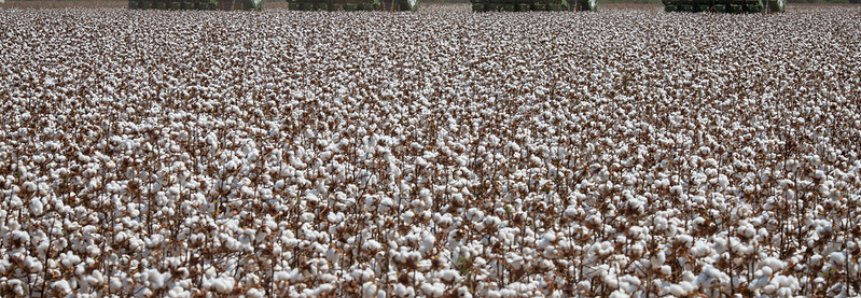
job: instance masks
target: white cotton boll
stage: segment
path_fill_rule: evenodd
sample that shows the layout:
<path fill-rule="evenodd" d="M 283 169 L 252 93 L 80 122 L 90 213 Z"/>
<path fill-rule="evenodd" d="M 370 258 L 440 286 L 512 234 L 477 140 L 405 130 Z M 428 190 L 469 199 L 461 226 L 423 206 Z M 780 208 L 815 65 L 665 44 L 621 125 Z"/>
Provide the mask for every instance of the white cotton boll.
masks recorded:
<path fill-rule="evenodd" d="M 426 189 L 422 189 L 419 194 L 419 198 L 420 196 L 422 203 L 423 201 L 425 205 L 424 208 L 426 209 L 432 206 L 433 206 L 433 197 L 430 190 Z"/>
<path fill-rule="evenodd" d="M 406 287 L 402 284 L 399 283 L 395 285 L 394 286 L 393 288 L 395 296 L 400 297 L 401 297 L 405 296 L 406 292 Z"/>
<path fill-rule="evenodd" d="M 720 174 L 718 178 L 718 183 L 721 188 L 721 189 L 725 189 L 728 187 L 729 183 L 728 177 L 726 175 L 722 174 Z"/>
<path fill-rule="evenodd" d="M 670 285 L 666 290 L 668 293 L 676 297 L 682 297 L 687 296 L 688 293 L 682 286 L 678 285 Z"/>
<path fill-rule="evenodd" d="M 774 271 L 769 267 L 764 267 L 758 271 L 762 273 L 758 275 L 760 276 L 769 278 L 773 273 Z"/>
<path fill-rule="evenodd" d="M 776 294 L 778 297 L 785 298 L 791 297 L 792 295 L 793 290 L 789 288 L 779 288 Z"/>
<path fill-rule="evenodd" d="M 362 286 L 362 297 L 365 298 L 375 298 L 377 293 L 377 287 L 375 283 L 368 281 L 370 282 L 365 282 Z"/>
<path fill-rule="evenodd" d="M 326 284 L 321 284 L 317 289 L 317 295 L 328 293 L 332 292 L 334 290 L 334 286 L 333 285 L 329 283 L 324 283 Z"/>
<path fill-rule="evenodd" d="M 690 254 L 695 257 L 697 258 L 701 258 L 707 256 L 711 253 L 711 249 L 710 248 L 706 243 L 702 241 L 698 241 L 690 250 Z"/>
<path fill-rule="evenodd" d="M 246 293 L 246 297 L 251 298 L 262 298 L 265 296 L 265 292 L 261 290 L 256 288 L 251 288 L 253 289 L 249 289 Z"/>
<path fill-rule="evenodd" d="M 715 268 L 711 266 L 706 266 L 703 270 L 701 274 L 696 278 L 696 284 L 700 287 L 707 288 L 714 287 L 718 287 L 723 284 L 728 282 L 729 278 L 726 274 Z"/>
<path fill-rule="evenodd" d="M 23 201 L 18 196 L 14 195 L 12 195 L 11 199 L 9 199 L 8 203 L 11 210 L 17 210 L 23 207 Z"/>
<path fill-rule="evenodd" d="M 362 245 L 362 249 L 369 252 L 374 253 L 378 251 L 379 251 L 382 246 L 378 241 L 372 239 L 367 241 Z"/>
<path fill-rule="evenodd" d="M 62 258 L 61 263 L 64 267 L 69 268 L 71 268 L 78 264 L 82 262 L 81 258 L 74 254 L 70 252 L 68 254 L 62 255 L 61 256 Z"/>
<path fill-rule="evenodd" d="M 540 268 L 544 270 L 550 271 L 556 268 L 556 266 L 551 260 L 545 259 L 540 262 L 539 267 Z"/>
<path fill-rule="evenodd" d="M 24 182 L 22 186 L 24 190 L 28 193 L 35 193 L 37 190 L 38 189 L 35 183 L 28 181 L 26 182 Z"/>
<path fill-rule="evenodd" d="M 778 286 L 774 284 L 768 284 L 763 287 L 762 288 L 763 293 L 770 295 L 775 295 L 778 288 Z"/>
<path fill-rule="evenodd" d="M 378 207 L 377 210 L 379 213 L 386 213 L 391 210 L 394 204 L 393 200 L 392 199 L 388 197 L 384 197 L 380 202 Z"/>
<path fill-rule="evenodd" d="M 650 258 L 650 262 L 653 267 L 657 267 L 661 266 L 665 263 L 666 259 L 666 255 L 664 251 L 658 251 L 654 253 L 653 253 L 651 257 Z"/>
<path fill-rule="evenodd" d="M 448 282 L 452 282 L 461 276 L 457 270 L 450 269 L 446 269 L 441 271 L 441 279 L 444 281 Z"/>
<path fill-rule="evenodd" d="M 12 232 L 12 239 L 19 242 L 24 243 L 28 243 L 30 240 L 30 236 L 27 232 L 19 230 L 16 230 Z"/>
<path fill-rule="evenodd" d="M 471 298 L 473 297 L 468 288 L 463 286 L 457 289 L 457 297 L 466 298 Z"/>
<path fill-rule="evenodd" d="M 768 267 L 773 271 L 779 271 L 785 268 L 786 264 L 782 261 L 776 258 L 772 257 L 767 258 L 763 260 L 763 265 Z"/>
<path fill-rule="evenodd" d="M 24 265 L 28 270 L 29 272 L 34 273 L 38 273 L 42 272 L 43 268 L 43 265 L 41 261 L 35 257 L 27 256 L 24 261 Z"/>
<path fill-rule="evenodd" d="M 846 264 L 846 257 L 844 253 L 845 252 L 834 252 L 829 255 L 829 264 L 833 267 L 841 267 Z"/>
<path fill-rule="evenodd" d="M 288 280 L 290 276 L 289 272 L 285 271 L 278 271 L 274 273 L 273 277 L 274 281 L 278 282 L 282 281 L 286 281 Z"/>
<path fill-rule="evenodd" d="M 40 198 L 34 198 L 31 200 L 30 207 L 30 213 L 33 215 L 37 216 L 41 216 L 43 213 L 44 206 Z"/>
<path fill-rule="evenodd" d="M 506 260 L 513 269 L 518 270 L 522 269 L 524 265 L 525 261 L 523 257 L 513 252 L 508 252 L 505 258 Z"/>
<path fill-rule="evenodd" d="M 551 247 L 553 246 L 552 242 L 545 238 L 541 238 L 543 239 L 538 242 L 538 249 L 540 250 L 544 250 L 549 247 Z"/>
<path fill-rule="evenodd" d="M 415 217 L 415 213 L 412 211 L 405 211 L 401 216 L 402 220 L 408 225 L 411 225 L 413 222 Z"/>
<path fill-rule="evenodd" d="M 217 278 L 206 280 L 203 285 L 206 288 L 222 294 L 226 294 L 232 291 L 234 287 L 235 283 L 234 279 L 231 277 L 224 277 L 220 278 Z"/>
<path fill-rule="evenodd" d="M 168 293 L 168 297 L 173 298 L 189 298 L 191 297 L 191 293 L 187 291 L 180 286 L 173 286 Z"/>
<path fill-rule="evenodd" d="M 64 280 L 61 280 L 56 282 L 52 283 L 51 288 L 55 291 L 61 294 L 65 295 L 70 294 L 72 290 L 70 285 L 68 281 Z"/>
<path fill-rule="evenodd" d="M 147 279 L 150 283 L 151 287 L 154 289 L 159 289 L 165 287 L 167 282 L 170 280 L 171 276 L 170 272 L 161 273 L 157 270 L 153 269 L 146 270 Z"/>
<path fill-rule="evenodd" d="M 445 291 L 445 285 L 441 283 L 437 283 L 433 284 L 429 283 L 422 283 L 421 288 L 422 292 L 429 297 L 442 297 Z"/>
<path fill-rule="evenodd" d="M 308 212 L 304 212 L 300 217 L 300 221 L 302 222 L 309 223 L 313 223 L 316 216 L 314 213 Z"/>
<path fill-rule="evenodd" d="M 627 298 L 631 297 L 631 295 L 626 293 L 622 290 L 616 290 L 609 295 L 610 298 Z"/>
<path fill-rule="evenodd" d="M 697 277 L 693 272 L 686 270 L 682 272 L 682 280 L 689 282 L 691 282 L 695 281 L 696 277 Z"/>
<path fill-rule="evenodd" d="M 679 286 L 687 293 L 693 292 L 694 291 L 698 289 L 698 286 L 694 283 L 686 281 L 683 281 L 679 283 Z"/>
<path fill-rule="evenodd" d="M 683 191 L 683 187 L 680 185 L 675 185 L 670 187 L 670 193 L 673 194 L 678 195 L 682 195 Z"/>
<path fill-rule="evenodd" d="M 423 255 L 424 254 L 432 250 L 436 241 L 435 237 L 430 233 L 426 232 L 422 239 L 419 248 L 419 253 L 420 251 Z"/>
<path fill-rule="evenodd" d="M 752 281 L 750 283 L 750 289 L 754 290 L 759 289 L 768 284 L 770 279 L 770 271 L 768 275 L 764 273 L 763 270 L 757 270 L 754 274 L 756 278 Z"/>

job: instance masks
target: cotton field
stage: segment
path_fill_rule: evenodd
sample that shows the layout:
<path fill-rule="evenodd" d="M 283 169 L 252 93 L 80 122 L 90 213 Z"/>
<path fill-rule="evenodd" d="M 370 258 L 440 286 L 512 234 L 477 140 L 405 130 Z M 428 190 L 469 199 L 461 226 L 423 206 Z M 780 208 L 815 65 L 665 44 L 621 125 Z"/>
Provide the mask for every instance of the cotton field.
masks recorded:
<path fill-rule="evenodd" d="M 858 297 L 861 287 L 861 7 L 792 6 L 781 15 L 675 14 L 653 7 L 605 9 L 597 13 L 468 13 L 468 8 L 424 6 L 418 13 L 310 13 L 271 9 L 261 12 L 207 12 L 131 11 L 124 9 L 16 9 L 0 7 L 0 235 L 0 297 L 824 297 Z"/>

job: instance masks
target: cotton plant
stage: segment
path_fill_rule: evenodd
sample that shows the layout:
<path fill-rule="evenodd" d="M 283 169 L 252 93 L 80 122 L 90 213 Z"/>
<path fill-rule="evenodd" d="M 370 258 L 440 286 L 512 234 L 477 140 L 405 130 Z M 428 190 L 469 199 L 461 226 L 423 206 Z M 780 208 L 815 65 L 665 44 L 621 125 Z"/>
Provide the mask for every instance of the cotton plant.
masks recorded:
<path fill-rule="evenodd" d="M 471 18 L 433 6 L 430 13 L 406 16 L 384 14 L 369 19 L 347 14 L 316 17 L 267 11 L 277 24 L 262 26 L 250 15 L 166 15 L 105 10 L 13 10 L 0 15 L 0 24 L 17 24 L 0 46 L 1 108 L 11 115 L 0 120 L 0 296 L 330 297 L 541 297 L 852 296 L 858 294 L 859 163 L 857 141 L 861 124 L 853 98 L 859 97 L 850 51 L 808 45 L 844 45 L 855 37 L 834 36 L 831 24 L 858 27 L 850 12 L 824 8 L 798 8 L 805 18 L 719 19 L 704 25 L 686 16 L 643 11 L 612 10 L 601 16 L 501 15 Z M 806 28 L 789 33 L 798 42 L 781 47 L 779 60 L 770 45 L 782 43 L 773 35 L 751 34 L 801 24 Z M 558 34 L 599 27 L 600 35 Z"/>

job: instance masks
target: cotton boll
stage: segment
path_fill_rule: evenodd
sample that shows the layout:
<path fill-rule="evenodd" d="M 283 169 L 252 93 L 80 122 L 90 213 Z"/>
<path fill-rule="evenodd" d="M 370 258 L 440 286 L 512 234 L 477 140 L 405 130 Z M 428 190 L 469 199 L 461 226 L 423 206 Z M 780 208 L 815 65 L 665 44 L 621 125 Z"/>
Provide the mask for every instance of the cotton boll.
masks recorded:
<path fill-rule="evenodd" d="M 722 174 L 720 174 L 718 179 L 718 183 L 721 189 L 725 189 L 728 187 L 729 183 L 728 177 L 726 175 Z"/>
<path fill-rule="evenodd" d="M 712 250 L 708 245 L 708 244 L 703 241 L 698 241 L 692 248 L 691 246 L 690 253 L 691 255 L 697 258 L 701 258 L 710 255 Z"/>
<path fill-rule="evenodd" d="M 394 286 L 394 293 L 396 297 L 411 297 L 415 295 L 414 289 L 410 287 L 409 288 L 402 284 L 399 283 Z"/>
<path fill-rule="evenodd" d="M 786 266 L 785 262 L 773 257 L 768 257 L 762 261 L 764 266 L 768 267 L 772 270 L 770 271 L 776 272 L 782 270 Z"/>
<path fill-rule="evenodd" d="M 51 288 L 58 293 L 62 294 L 63 295 L 68 295 L 72 290 L 70 285 L 68 281 L 64 280 L 60 280 L 52 283 Z"/>
<path fill-rule="evenodd" d="M 433 283 L 435 284 L 427 283 L 422 283 L 421 288 L 422 292 L 426 294 L 429 297 L 442 297 L 445 291 L 445 285 L 441 283 Z"/>
<path fill-rule="evenodd" d="M 273 274 L 273 280 L 277 282 L 290 280 L 289 279 L 290 273 L 286 271 L 278 271 Z"/>
<path fill-rule="evenodd" d="M 653 253 L 650 259 L 651 266 L 655 267 L 659 267 L 663 265 L 665 263 L 666 259 L 666 255 L 664 251 L 658 251 L 654 253 Z"/>
<path fill-rule="evenodd" d="M 173 298 L 189 298 L 191 297 L 191 293 L 179 286 L 174 286 L 174 287 L 169 290 L 171 291 L 168 291 L 168 297 Z"/>
<path fill-rule="evenodd" d="M 829 265 L 836 268 L 842 268 L 846 263 L 846 256 L 845 252 L 834 252 L 829 255 Z"/>
<path fill-rule="evenodd" d="M 30 239 L 30 234 L 24 231 L 18 230 L 16 230 L 12 232 L 12 240 L 16 241 L 23 244 L 29 243 Z"/>
<path fill-rule="evenodd" d="M 11 210 L 17 210 L 23 207 L 23 203 L 24 204 L 20 197 L 16 196 L 17 195 L 12 195 L 8 202 L 9 205 Z"/>
<path fill-rule="evenodd" d="M 73 267 L 81 262 L 81 258 L 77 256 L 73 253 L 71 252 L 66 253 L 68 254 L 61 254 L 61 259 L 62 257 L 61 263 L 64 267 L 69 268 L 73 268 Z"/>
<path fill-rule="evenodd" d="M 525 261 L 523 257 L 513 252 L 510 252 L 506 254 L 506 261 L 513 269 L 518 270 L 522 269 L 524 265 Z"/>
<path fill-rule="evenodd" d="M 405 224 L 410 225 L 412 225 L 414 221 L 415 215 L 415 213 L 414 212 L 410 210 L 411 211 L 407 211 L 402 214 L 401 217 Z"/>
<path fill-rule="evenodd" d="M 424 232 L 422 236 L 422 239 L 419 247 L 419 251 L 423 254 L 425 254 L 433 249 L 434 246 L 436 241 L 435 237 L 430 233 L 428 232 Z"/>
<path fill-rule="evenodd" d="M 444 281 L 448 282 L 452 282 L 459 278 L 460 276 L 459 272 L 456 270 L 451 269 L 441 270 L 441 279 Z"/>
<path fill-rule="evenodd" d="M 212 290 L 218 293 L 225 294 L 229 293 L 234 288 L 235 282 L 232 277 L 220 277 L 222 278 L 217 278 L 205 280 L 203 286 L 208 289 Z"/>
<path fill-rule="evenodd" d="M 245 295 L 249 298 L 261 298 L 265 297 L 265 293 L 264 291 L 257 288 L 252 288 L 248 290 Z"/>
<path fill-rule="evenodd" d="M 376 298 L 377 294 L 377 288 L 376 284 L 370 281 L 366 282 L 362 285 L 362 297 L 365 298 Z"/>
<path fill-rule="evenodd" d="M 161 273 L 157 270 L 153 269 L 145 270 L 147 279 L 153 289 L 159 289 L 165 287 L 167 283 L 171 278 L 171 273 L 169 272 Z"/>
<path fill-rule="evenodd" d="M 30 213 L 35 216 L 40 216 L 43 214 L 44 206 L 40 198 L 36 197 L 36 198 L 31 199 L 30 206 Z"/>
<path fill-rule="evenodd" d="M 386 213 L 391 210 L 394 204 L 393 200 L 392 199 L 388 197 L 384 197 L 380 202 L 378 207 L 377 210 L 379 213 Z"/>
<path fill-rule="evenodd" d="M 725 284 L 729 282 L 729 278 L 726 274 L 715 268 L 711 266 L 706 266 L 703 270 L 701 274 L 696 278 L 696 283 L 699 287 L 704 288 L 718 288 Z"/>
<path fill-rule="evenodd" d="M 41 261 L 35 257 L 27 256 L 24 261 L 24 265 L 26 269 L 27 268 L 30 273 L 38 273 L 42 272 L 43 268 L 43 265 Z"/>
<path fill-rule="evenodd" d="M 670 286 L 666 288 L 666 292 L 676 297 L 683 297 L 688 295 L 688 293 L 685 288 L 679 285 L 670 285 Z"/>
<path fill-rule="evenodd" d="M 309 223 L 313 223 L 316 216 L 314 213 L 308 212 L 304 212 L 300 217 L 300 221 L 302 222 Z"/>
<path fill-rule="evenodd" d="M 631 295 L 627 293 L 622 290 L 616 290 L 611 293 L 609 297 L 612 298 L 629 298 Z"/>
<path fill-rule="evenodd" d="M 378 241 L 371 239 L 367 241 L 362 245 L 362 249 L 372 254 L 380 250 L 382 246 Z"/>
<path fill-rule="evenodd" d="M 672 273 L 672 268 L 668 265 L 664 265 L 660 267 L 660 272 L 663 276 L 667 277 L 671 275 Z"/>
<path fill-rule="evenodd" d="M 468 288 L 464 287 L 461 287 L 457 289 L 457 297 L 466 298 L 471 298 L 473 297 Z"/>

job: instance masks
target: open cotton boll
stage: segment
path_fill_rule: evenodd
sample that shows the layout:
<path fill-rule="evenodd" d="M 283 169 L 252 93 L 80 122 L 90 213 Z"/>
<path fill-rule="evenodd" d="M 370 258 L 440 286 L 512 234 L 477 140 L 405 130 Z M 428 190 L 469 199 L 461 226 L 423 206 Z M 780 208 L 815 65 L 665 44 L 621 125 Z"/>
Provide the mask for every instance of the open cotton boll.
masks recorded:
<path fill-rule="evenodd" d="M 671 285 L 665 289 L 666 292 L 676 297 L 683 297 L 688 295 L 688 293 L 682 286 L 673 284 L 675 285 Z"/>
<path fill-rule="evenodd" d="M 427 231 L 423 231 L 422 236 L 421 242 L 419 248 L 419 253 L 420 251 L 423 255 L 424 254 L 431 251 L 432 250 L 434 246 L 436 241 L 435 237 L 431 233 Z"/>
<path fill-rule="evenodd" d="M 830 254 L 829 255 L 828 260 L 830 266 L 836 268 L 843 268 L 846 263 L 846 254 L 845 252 L 837 251 L 839 252 L 834 252 Z"/>
<path fill-rule="evenodd" d="M 148 281 L 153 289 L 159 289 L 165 287 L 167 283 L 171 278 L 171 273 L 169 272 L 162 273 L 155 269 L 149 269 L 145 271 L 147 281 Z"/>
<path fill-rule="evenodd" d="M 429 297 L 442 297 L 445 292 L 445 285 L 441 283 L 433 283 L 435 284 L 427 283 L 423 283 L 421 286 L 421 291 L 426 295 Z"/>
<path fill-rule="evenodd" d="M 695 257 L 700 258 L 710 255 L 712 251 L 708 244 L 704 241 L 697 241 L 694 245 L 690 250 L 690 254 Z"/>
<path fill-rule="evenodd" d="M 68 281 L 64 280 L 60 280 L 52 283 L 51 288 L 58 293 L 63 294 L 61 295 L 66 295 L 72 292 L 71 286 L 70 285 Z M 2 0 L 0 0 L 0 3 L 2 3 Z"/>
<path fill-rule="evenodd" d="M 448 282 L 452 282 L 459 278 L 460 276 L 459 272 L 457 270 L 451 269 L 445 269 L 440 272 L 441 278 L 444 281 Z"/>
<path fill-rule="evenodd" d="M 235 280 L 232 277 L 227 276 L 223 277 L 209 279 L 205 279 L 202 286 L 207 289 L 214 291 L 218 293 L 225 294 L 229 293 L 233 289 L 235 284 Z"/>
<path fill-rule="evenodd" d="M 290 280 L 289 279 L 290 275 L 290 273 L 286 271 L 276 271 L 273 275 L 273 280 L 277 282 Z"/>
<path fill-rule="evenodd" d="M 631 297 L 631 295 L 620 289 L 620 290 L 613 291 L 609 296 L 611 298 L 627 298 Z"/>
<path fill-rule="evenodd" d="M 362 286 L 362 297 L 365 298 L 376 298 L 377 296 L 377 287 L 375 283 L 370 281 L 363 283 Z"/>
<path fill-rule="evenodd" d="M 41 261 L 37 258 L 29 256 L 27 256 L 24 261 L 24 265 L 26 269 L 27 268 L 30 273 L 38 273 L 42 272 L 43 268 L 43 265 Z"/>
<path fill-rule="evenodd" d="M 35 216 L 41 216 L 43 213 L 44 209 L 44 205 L 39 197 L 34 197 L 36 198 L 31 199 L 30 206 L 30 213 Z"/>
<path fill-rule="evenodd" d="M 374 253 L 380 250 L 382 246 L 379 242 L 373 239 L 371 239 L 367 241 L 362 245 L 362 249 L 371 253 Z"/>
<path fill-rule="evenodd" d="M 12 239 L 21 243 L 28 243 L 30 240 L 30 234 L 25 231 L 20 230 L 16 230 L 12 232 Z"/>
<path fill-rule="evenodd" d="M 394 204 L 393 200 L 389 197 L 385 197 L 380 200 L 377 210 L 380 213 L 386 213 L 391 210 Z"/>
<path fill-rule="evenodd" d="M 411 287 L 408 287 L 402 284 L 399 283 L 394 286 L 394 290 L 395 296 L 400 297 L 411 297 L 415 296 L 415 289 Z"/>
<path fill-rule="evenodd" d="M 191 297 L 191 293 L 179 286 L 175 286 L 169 290 L 168 293 L 168 297 L 173 298 L 189 298 Z"/>
<path fill-rule="evenodd" d="M 696 281 L 696 285 L 701 288 L 719 288 L 723 285 L 729 283 L 729 277 L 723 272 L 711 266 L 706 266 L 703 270 L 701 274 L 697 276 Z"/>
<path fill-rule="evenodd" d="M 265 293 L 263 290 L 256 288 L 251 288 L 246 292 L 245 296 L 249 298 L 261 298 L 265 297 Z"/>
<path fill-rule="evenodd" d="M 786 264 L 786 263 L 774 257 L 767 257 L 769 258 L 765 258 L 762 262 L 762 265 L 771 269 L 771 272 L 777 272 L 785 268 Z"/>

